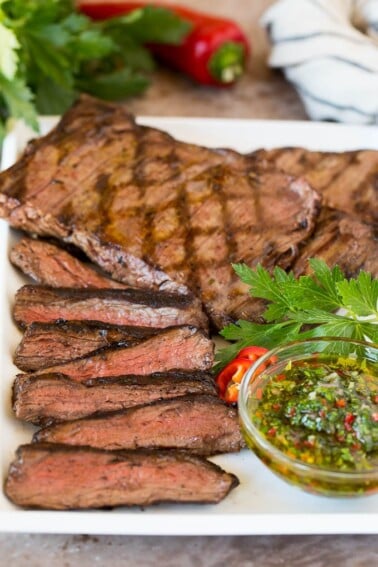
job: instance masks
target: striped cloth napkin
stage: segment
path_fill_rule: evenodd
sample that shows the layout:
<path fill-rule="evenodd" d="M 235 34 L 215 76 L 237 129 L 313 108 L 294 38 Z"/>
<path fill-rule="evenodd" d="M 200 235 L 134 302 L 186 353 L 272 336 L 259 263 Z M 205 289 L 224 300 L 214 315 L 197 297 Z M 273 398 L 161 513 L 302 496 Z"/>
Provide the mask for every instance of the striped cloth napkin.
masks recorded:
<path fill-rule="evenodd" d="M 269 61 L 270 66 L 282 69 L 286 77 L 296 88 L 303 101 L 309 116 L 314 120 L 330 120 L 353 123 L 370 124 L 378 124 L 378 0 L 278 0 L 263 16 L 262 23 L 267 29 L 272 45 L 272 50 Z"/>

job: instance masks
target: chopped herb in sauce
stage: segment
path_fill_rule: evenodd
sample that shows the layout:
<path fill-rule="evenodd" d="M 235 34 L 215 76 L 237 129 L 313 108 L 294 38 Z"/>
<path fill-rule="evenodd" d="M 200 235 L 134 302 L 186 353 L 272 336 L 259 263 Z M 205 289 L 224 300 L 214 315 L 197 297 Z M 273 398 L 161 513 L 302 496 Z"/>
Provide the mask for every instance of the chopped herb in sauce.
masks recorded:
<path fill-rule="evenodd" d="M 254 412 L 252 418 L 254 423 L 272 444 L 289 456 L 317 466 L 340 470 L 368 470 L 378 465 L 378 377 L 376 372 L 365 363 L 352 359 L 320 358 L 316 360 L 290 362 L 282 373 L 272 376 L 262 392 L 258 407 Z"/>

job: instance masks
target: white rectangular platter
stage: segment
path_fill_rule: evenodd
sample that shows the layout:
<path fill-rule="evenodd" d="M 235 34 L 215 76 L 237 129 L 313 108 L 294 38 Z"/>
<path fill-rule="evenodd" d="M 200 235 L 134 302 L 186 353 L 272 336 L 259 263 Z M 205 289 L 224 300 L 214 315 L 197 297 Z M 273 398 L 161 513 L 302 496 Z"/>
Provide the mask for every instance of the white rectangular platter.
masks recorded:
<path fill-rule="evenodd" d="M 158 505 L 143 510 L 125 508 L 106 511 L 79 512 L 27 511 L 14 507 L 1 492 L 0 496 L 0 531 L 59 533 L 166 535 L 216 535 L 281 534 L 378 533 L 378 495 L 353 499 L 335 499 L 309 495 L 275 477 L 253 454 L 246 450 L 239 454 L 219 456 L 213 460 L 239 477 L 240 485 L 219 505 Z M 175 118 L 140 118 L 141 123 L 164 129 L 179 139 L 204 145 L 229 147 L 242 151 L 250 151 L 261 147 L 300 146 L 316 150 L 332 150 L 337 151 L 362 148 L 378 149 L 378 128 L 315 123 Z M 0 394 L 0 464 L 3 484 L 10 462 L 18 445 L 30 441 L 33 428 L 16 421 L 11 412 L 11 385 L 17 370 L 12 363 L 12 355 L 21 336 L 12 322 L 11 308 L 16 290 L 26 281 L 9 265 L 8 252 L 18 235 L 0 220 L 0 367 L 1 371 Z M 17 124 L 4 142 L 2 168 L 8 167 L 14 162 L 32 133 L 21 124 Z M 57 118 L 43 118 L 41 122 L 41 131 L 45 134 L 55 123 Z"/>

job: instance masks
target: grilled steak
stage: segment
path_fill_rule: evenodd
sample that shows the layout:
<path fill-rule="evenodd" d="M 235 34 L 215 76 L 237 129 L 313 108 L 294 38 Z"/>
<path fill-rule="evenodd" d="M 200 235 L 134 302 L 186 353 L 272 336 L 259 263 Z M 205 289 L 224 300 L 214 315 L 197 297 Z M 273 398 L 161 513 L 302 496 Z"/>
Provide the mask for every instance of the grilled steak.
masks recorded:
<path fill-rule="evenodd" d="M 207 319 L 196 300 L 190 295 L 177 294 L 147 290 L 133 289 L 53 288 L 44 286 L 26 285 L 17 291 L 13 312 L 15 320 L 22 328 L 34 322 L 52 322 L 62 320 L 91 320 L 98 321 L 108 324 L 165 328 L 170 326 L 187 324 L 207 328 Z"/>
<path fill-rule="evenodd" d="M 311 238 L 301 246 L 299 256 L 294 264 L 293 271 L 297 276 L 307 272 L 309 268 L 308 259 L 312 257 L 322 258 L 329 266 L 339 265 L 348 277 L 356 276 L 361 269 L 372 273 L 373 277 L 378 277 L 378 241 L 374 236 L 373 227 L 339 211 L 333 210 L 325 207 L 317 223 L 315 231 Z"/>
<path fill-rule="evenodd" d="M 97 508 L 121 506 L 148 505 L 161 501 L 172 502 L 191 502 L 216 503 L 222 500 L 239 482 L 235 476 L 224 471 L 220 467 L 201 458 L 174 452 L 162 452 L 122 451 L 112 452 L 92 449 L 85 447 L 71 447 L 48 444 L 35 444 L 18 447 L 16 459 L 10 466 L 5 485 L 5 492 L 9 499 L 17 505 L 24 507 L 62 510 L 69 509 Z"/>
<path fill-rule="evenodd" d="M 207 370 L 211 368 L 213 361 L 214 344 L 201 331 L 192 327 L 185 326 L 165 330 L 156 335 L 149 338 L 132 347 L 111 347 L 103 349 L 95 354 L 81 358 L 71 362 L 57 365 L 41 370 L 42 373 L 62 373 L 79 382 L 86 382 L 90 379 L 113 376 L 119 376 L 127 374 L 144 375 L 176 369 L 191 370 Z"/>
<path fill-rule="evenodd" d="M 126 288 L 125 284 L 112 280 L 102 275 L 92 267 L 82 262 L 63 249 L 48 242 L 33 239 L 25 237 L 21 240 L 11 249 L 10 256 L 11 262 L 25 274 L 35 280 L 36 282 L 55 287 L 83 287 L 106 288 Z"/>
<path fill-rule="evenodd" d="M 378 229 L 378 152 L 370 150 L 352 151 L 340 153 L 322 152 L 314 152 L 300 148 L 282 148 L 267 151 L 261 150 L 254 152 L 253 156 L 259 163 L 264 162 L 269 166 L 274 166 L 291 175 L 298 176 L 304 176 L 311 186 L 323 196 L 324 203 L 328 206 L 353 216 L 362 221 L 374 225 Z"/>
<path fill-rule="evenodd" d="M 17 418 L 41 425 L 46 425 L 53 421 L 60 421 L 73 420 L 101 413 L 116 411 L 139 405 L 148 404 L 157 400 L 174 398 L 191 394 L 199 394 L 216 395 L 215 383 L 211 375 L 204 372 L 194 372 L 173 371 L 164 373 L 157 373 L 146 376 L 123 376 L 93 380 L 88 384 L 76 382 L 64 375 L 58 374 L 44 374 L 37 376 L 23 374 L 17 375 L 13 388 L 13 409 Z"/>
<path fill-rule="evenodd" d="M 197 454 L 204 455 L 239 451 L 243 444 L 239 426 L 237 410 L 224 404 L 220 399 L 214 396 L 193 395 L 169 400 L 164 400 L 110 414 L 52 425 L 38 431 L 34 436 L 33 440 L 74 445 L 83 445 L 112 450 L 121 449 L 184 449 Z"/>
<path fill-rule="evenodd" d="M 284 173 L 257 166 L 251 159 L 231 151 L 208 149 L 176 141 L 166 133 L 137 125 L 122 105 L 82 98 L 65 115 L 59 124 L 50 134 L 31 143 L 18 163 L 0 176 L 0 215 L 8 220 L 12 226 L 41 235 L 53 236 L 79 247 L 96 263 L 115 278 L 130 285 L 184 292 L 189 288 L 200 297 L 214 324 L 218 327 L 231 320 L 242 318 L 257 319 L 261 306 L 248 296 L 247 286 L 241 284 L 231 268 L 231 262 L 243 261 L 252 266 L 260 262 L 268 268 L 278 263 L 291 252 L 294 260 L 297 245 L 311 234 L 319 208 L 319 196 L 304 180 L 296 180 Z"/>
<path fill-rule="evenodd" d="M 59 321 L 55 323 L 32 323 L 26 329 L 22 339 L 15 352 L 14 361 L 15 365 L 22 370 L 28 371 L 37 370 L 79 358 L 105 347 L 115 345 L 134 346 L 143 340 L 156 334 L 161 330 L 155 328 L 111 325 L 93 321 Z"/>

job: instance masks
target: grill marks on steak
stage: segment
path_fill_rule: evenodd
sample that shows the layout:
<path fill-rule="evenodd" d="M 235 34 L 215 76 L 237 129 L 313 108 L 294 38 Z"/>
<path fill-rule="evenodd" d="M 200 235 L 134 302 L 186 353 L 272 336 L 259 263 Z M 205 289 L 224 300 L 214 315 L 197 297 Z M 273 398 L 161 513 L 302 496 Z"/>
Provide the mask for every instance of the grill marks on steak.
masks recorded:
<path fill-rule="evenodd" d="M 147 375 L 157 372 L 164 372 L 178 368 L 184 370 L 209 370 L 213 364 L 214 354 L 214 346 L 211 340 L 207 338 L 203 332 L 193 327 L 185 326 L 163 330 L 158 334 L 142 341 L 137 345 L 129 347 L 111 347 L 103 349 L 95 354 L 62 364 L 52 366 L 39 371 L 43 373 L 59 373 L 67 375 L 77 382 L 86 382 L 91 379 L 129 374 L 142 375 Z"/>
<path fill-rule="evenodd" d="M 170 400 L 164 400 L 110 414 L 52 425 L 38 431 L 32 439 L 40 441 L 73 445 L 84 445 L 111 450 L 122 449 L 184 449 L 196 454 L 207 455 L 239 451 L 243 445 L 236 409 L 228 406 L 215 396 L 194 395 Z"/>
<path fill-rule="evenodd" d="M 10 259 L 13 265 L 17 267 L 25 274 L 37 282 L 46 285 L 54 287 L 79 287 L 110 288 L 126 288 L 125 284 L 115 281 L 102 275 L 92 267 L 79 260 L 63 249 L 51 243 L 30 238 L 24 237 L 13 247 L 10 253 Z"/>
<path fill-rule="evenodd" d="M 371 273 L 373 277 L 378 277 L 378 241 L 375 237 L 373 227 L 363 223 L 357 219 L 338 211 L 324 207 L 322 211 L 314 232 L 311 238 L 301 246 L 299 255 L 293 266 L 293 270 L 296 275 L 300 275 L 309 271 L 308 259 L 314 257 L 322 258 L 329 266 L 339 265 L 348 278 L 356 276 L 361 269 Z"/>
<path fill-rule="evenodd" d="M 39 370 L 50 366 L 67 362 L 82 357 L 100 349 L 115 345 L 129 347 L 137 344 L 143 340 L 158 333 L 160 329 L 144 327 L 109 325 L 94 321 L 59 321 L 55 323 L 32 323 L 26 328 L 21 341 L 16 350 L 14 358 L 15 365 L 22 370 L 27 371 Z"/>
<path fill-rule="evenodd" d="M 283 148 L 271 150 L 260 150 L 252 154 L 251 158 L 269 169 L 272 165 L 291 175 L 302 175 L 322 196 L 325 204 L 316 222 L 314 231 L 309 238 L 300 244 L 298 256 L 291 267 L 297 276 L 309 271 L 308 259 L 312 257 L 321 257 L 330 267 L 338 264 L 348 277 L 356 276 L 360 270 L 367 270 L 376 278 L 378 274 L 378 242 L 376 237 L 378 226 L 378 152 L 366 150 L 339 153 L 307 151 L 301 148 Z"/>
<path fill-rule="evenodd" d="M 43 235 L 55 236 L 80 248 L 95 262 L 116 279 L 132 285 L 185 292 L 189 286 L 201 299 L 216 326 L 221 327 L 225 322 L 248 315 L 255 319 L 257 307 L 233 272 L 229 262 L 244 261 L 252 266 L 261 261 L 269 267 L 291 252 L 294 259 L 297 245 L 311 233 L 319 207 L 319 196 L 303 181 L 295 180 L 283 173 L 257 168 L 250 159 L 230 151 L 212 150 L 178 142 L 165 133 L 136 125 L 121 105 L 107 104 L 83 97 L 65 116 L 55 130 L 30 148 L 15 168 L 0 176 L 0 214 L 8 218 L 11 225 Z M 35 181 L 32 174 L 36 169 L 36 163 L 40 169 L 44 163 L 43 179 Z M 87 119 L 92 112 L 94 119 L 93 124 Z M 16 179 L 20 190 L 9 180 Z M 25 174 L 19 179 L 21 164 Z"/>
<path fill-rule="evenodd" d="M 17 505 L 29 508 L 37 508 L 61 510 L 72 509 L 98 508 L 120 506 L 150 505 L 159 502 L 189 502 L 216 503 L 222 500 L 239 482 L 235 476 L 224 471 L 220 467 L 201 458 L 172 451 L 166 452 L 119 451 L 115 452 L 97 450 L 86 447 L 71 447 L 48 444 L 22 445 L 17 452 L 16 458 L 10 466 L 5 486 L 5 492 L 9 499 Z"/>
<path fill-rule="evenodd" d="M 378 152 L 370 150 L 351 151 L 339 153 L 329 152 L 314 152 L 300 148 L 283 148 L 271 150 L 259 150 L 251 155 L 259 162 L 274 166 L 291 175 L 304 177 L 315 190 L 322 194 L 325 205 L 355 217 L 361 221 L 378 227 Z"/>
<path fill-rule="evenodd" d="M 289 252 L 295 256 L 296 246 L 304 237 L 311 233 L 315 217 L 318 213 L 319 202 L 315 193 L 301 180 L 296 181 L 272 171 L 258 174 L 249 170 L 247 178 L 243 177 L 236 181 L 233 174 L 218 175 L 218 180 L 215 184 L 213 175 L 209 181 L 210 186 L 218 198 L 218 209 L 222 212 L 220 217 L 212 217 L 208 224 L 216 224 L 208 228 L 205 223 L 203 227 L 193 238 L 192 252 L 198 292 L 213 323 L 220 328 L 230 321 L 245 318 L 252 320 L 257 320 L 261 312 L 261 303 L 250 298 L 247 286 L 238 279 L 233 270 L 230 262 L 244 262 L 251 266 L 255 266 L 259 262 L 268 268 L 274 267 Z M 193 195 L 196 201 L 196 189 L 192 194 L 189 187 L 187 191 L 189 201 Z M 192 223 L 196 216 L 194 212 L 189 217 Z M 199 203 L 199 211 L 203 205 Z"/>
<path fill-rule="evenodd" d="M 100 321 L 107 324 L 144 326 L 148 327 L 163 328 L 171 326 L 188 324 L 207 328 L 207 318 L 192 295 L 186 295 L 129 288 L 125 289 L 59 288 L 52 288 L 44 286 L 25 285 L 17 292 L 13 312 L 15 320 L 20 326 L 24 327 L 34 322 L 46 323 L 62 320 L 89 320 Z"/>
<path fill-rule="evenodd" d="M 48 374 L 36 375 L 21 374 L 16 377 L 13 388 L 13 410 L 17 418 L 40 425 L 46 425 L 55 421 L 61 421 L 74 420 L 102 413 L 117 411 L 135 406 L 148 404 L 157 400 L 175 398 L 192 394 L 216 395 L 215 383 L 211 375 L 204 372 L 171 371 L 163 373 L 157 373 L 146 376 L 137 376 L 133 375 L 91 380 L 87 383 L 79 383 L 61 374 Z"/>

